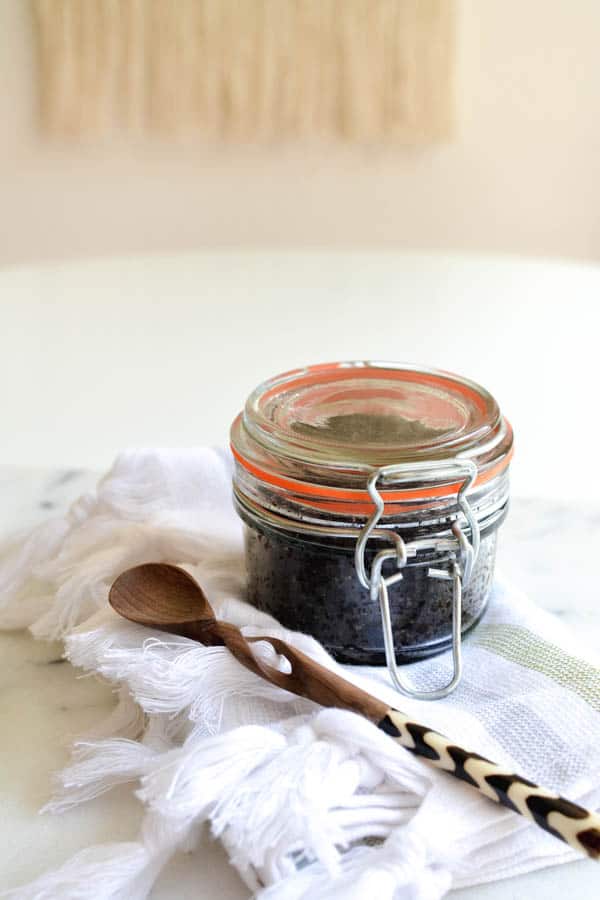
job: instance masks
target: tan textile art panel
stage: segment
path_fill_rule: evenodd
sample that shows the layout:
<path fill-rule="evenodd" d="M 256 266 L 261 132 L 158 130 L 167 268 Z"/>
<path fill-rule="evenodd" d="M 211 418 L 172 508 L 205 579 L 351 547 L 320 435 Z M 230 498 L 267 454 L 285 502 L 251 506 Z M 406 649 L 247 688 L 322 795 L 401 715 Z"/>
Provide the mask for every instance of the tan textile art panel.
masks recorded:
<path fill-rule="evenodd" d="M 389 141 L 419 144 L 443 139 L 451 135 L 453 118 L 452 83 L 455 8 L 453 0 L 176 0 L 33 0 L 32 7 L 37 49 L 40 122 L 45 134 L 57 136 L 101 135 L 115 131 L 200 134 L 210 139 L 251 141 L 320 136 L 363 142 Z"/>

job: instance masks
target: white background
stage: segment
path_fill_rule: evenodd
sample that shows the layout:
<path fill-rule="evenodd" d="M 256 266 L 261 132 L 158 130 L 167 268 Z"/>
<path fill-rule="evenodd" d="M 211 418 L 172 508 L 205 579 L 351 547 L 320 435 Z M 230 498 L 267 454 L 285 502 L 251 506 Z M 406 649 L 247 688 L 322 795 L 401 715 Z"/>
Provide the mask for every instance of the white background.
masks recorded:
<path fill-rule="evenodd" d="M 600 2 L 594 0 L 458 0 L 457 11 L 456 135 L 451 142 L 421 149 L 356 147 L 344 145 L 209 146 L 197 139 L 179 143 L 155 140 L 86 142 L 83 146 L 42 142 L 36 127 L 36 75 L 30 19 L 32 4 L 23 0 L 0 0 L 0 237 L 0 262 L 132 252 L 159 252 L 206 247 L 381 247 L 494 251 L 600 259 L 600 53 Z"/>

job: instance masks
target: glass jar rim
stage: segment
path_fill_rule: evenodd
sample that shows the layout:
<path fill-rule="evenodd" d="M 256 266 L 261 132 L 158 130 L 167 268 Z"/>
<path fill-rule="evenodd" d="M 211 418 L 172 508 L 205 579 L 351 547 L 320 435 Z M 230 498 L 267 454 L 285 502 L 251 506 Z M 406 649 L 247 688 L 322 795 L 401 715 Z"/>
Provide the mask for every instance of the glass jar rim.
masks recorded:
<path fill-rule="evenodd" d="M 339 502 L 345 510 L 362 514 L 373 507 L 365 488 L 367 476 L 377 468 L 414 471 L 414 479 L 387 477 L 382 496 L 386 503 L 438 501 L 458 492 L 462 484 L 451 477 L 444 465 L 450 459 L 472 460 L 476 467 L 472 489 L 493 480 L 507 468 L 512 454 L 512 430 L 491 394 L 475 382 L 446 371 L 407 364 L 364 361 L 321 364 L 287 372 L 263 382 L 252 393 L 231 428 L 231 448 L 237 462 L 250 476 L 267 485 L 305 498 L 312 505 L 331 507 Z M 422 466 L 428 469 L 428 478 L 419 477 Z M 436 460 L 440 467 L 436 478 Z"/>

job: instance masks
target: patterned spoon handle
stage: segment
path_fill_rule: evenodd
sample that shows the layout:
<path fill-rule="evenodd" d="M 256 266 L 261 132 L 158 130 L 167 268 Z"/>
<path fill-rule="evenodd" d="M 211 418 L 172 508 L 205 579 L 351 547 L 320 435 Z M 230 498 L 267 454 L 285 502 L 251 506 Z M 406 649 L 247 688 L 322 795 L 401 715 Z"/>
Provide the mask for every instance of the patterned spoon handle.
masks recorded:
<path fill-rule="evenodd" d="M 456 745 L 439 733 L 412 721 L 401 712 L 388 707 L 379 700 L 316 662 L 294 647 L 274 637 L 247 638 L 235 627 L 223 622 L 214 622 L 211 639 L 225 644 L 238 660 L 264 678 L 291 692 L 307 697 L 322 705 L 344 708 L 361 713 L 407 749 L 472 786 L 489 798 L 535 822 L 539 827 L 594 859 L 600 859 L 600 815 L 589 811 L 505 769 L 485 758 Z M 268 641 L 280 656 L 286 657 L 292 668 L 288 674 L 259 663 L 249 647 L 254 641 Z M 207 641 L 206 631 L 201 640 Z"/>
<path fill-rule="evenodd" d="M 377 726 L 414 754 L 426 758 L 435 766 L 470 784 L 491 799 L 535 822 L 541 828 L 594 859 L 600 859 L 600 816 L 513 773 L 507 772 L 500 766 L 481 756 L 455 745 L 439 733 L 414 722 L 397 710 L 389 708 Z"/>

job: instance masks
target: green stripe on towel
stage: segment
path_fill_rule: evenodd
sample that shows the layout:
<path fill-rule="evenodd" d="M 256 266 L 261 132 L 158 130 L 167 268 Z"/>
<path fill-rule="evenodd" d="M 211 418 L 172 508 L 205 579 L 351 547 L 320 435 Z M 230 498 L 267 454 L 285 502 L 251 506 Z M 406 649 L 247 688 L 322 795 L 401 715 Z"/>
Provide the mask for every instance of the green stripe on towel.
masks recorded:
<path fill-rule="evenodd" d="M 481 625 L 473 632 L 469 643 L 479 646 L 520 665 L 537 671 L 578 695 L 597 711 L 600 711 L 600 670 L 591 664 L 567 653 L 559 647 L 542 639 L 524 627 L 513 625 Z"/>

